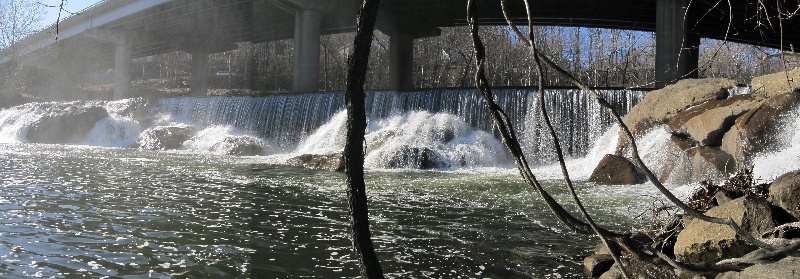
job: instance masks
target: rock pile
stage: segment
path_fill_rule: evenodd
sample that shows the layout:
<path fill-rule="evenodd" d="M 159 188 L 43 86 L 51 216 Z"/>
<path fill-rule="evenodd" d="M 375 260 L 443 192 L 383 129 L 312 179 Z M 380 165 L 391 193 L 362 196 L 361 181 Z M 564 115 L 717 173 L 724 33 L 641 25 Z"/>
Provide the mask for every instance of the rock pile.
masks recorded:
<path fill-rule="evenodd" d="M 623 118 L 623 122 L 630 128 L 635 137 L 640 137 L 657 127 L 665 127 L 671 136 L 666 156 L 673 159 L 663 161 L 664 166 L 659 166 L 655 173 L 662 182 L 685 183 L 709 179 L 722 179 L 752 164 L 753 154 L 778 147 L 780 143 L 773 135 L 781 128 L 783 116 L 800 105 L 800 83 L 786 83 L 786 73 L 780 73 L 754 78 L 752 82 L 750 94 L 730 96 L 730 90 L 736 85 L 733 81 L 725 79 L 687 79 L 650 93 Z M 630 171 L 620 163 L 621 169 L 607 168 L 602 162 L 591 176 L 596 178 L 613 177 L 615 172 L 625 173 Z M 615 156 L 630 157 L 630 145 L 621 134 Z M 592 180 L 600 184 L 631 184 L 631 181 L 620 182 L 606 179 Z M 800 80 L 800 69 L 789 72 L 791 80 Z"/>
<path fill-rule="evenodd" d="M 733 271 L 715 270 L 704 268 L 718 263 L 737 259 L 755 259 L 768 252 L 747 242 L 726 225 L 714 224 L 685 216 L 677 215 L 658 231 L 645 233 L 636 233 L 631 238 L 640 245 L 648 246 L 663 253 L 683 266 L 694 267 L 692 271 L 676 269 L 664 262 L 656 263 L 629 256 L 622 256 L 626 269 L 633 278 L 800 278 L 800 252 L 796 248 L 780 255 L 736 266 Z M 750 235 L 774 243 L 787 243 L 800 240 L 800 227 L 798 207 L 800 202 L 800 170 L 796 170 L 780 177 L 768 185 L 752 185 L 745 187 L 744 195 L 731 200 L 717 197 L 705 215 L 723 218 L 730 218 Z M 597 252 L 587 257 L 584 262 L 586 276 L 590 278 L 622 278 L 605 246 L 598 246 Z M 750 189 L 760 189 L 764 186 L 768 189 L 768 194 L 751 193 Z"/>

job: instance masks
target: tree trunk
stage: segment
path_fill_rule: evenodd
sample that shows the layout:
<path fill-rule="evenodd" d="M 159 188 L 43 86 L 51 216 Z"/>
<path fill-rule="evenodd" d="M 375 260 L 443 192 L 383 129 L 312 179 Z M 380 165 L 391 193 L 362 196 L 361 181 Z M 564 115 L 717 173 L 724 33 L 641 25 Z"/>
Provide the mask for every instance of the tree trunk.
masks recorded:
<path fill-rule="evenodd" d="M 373 31 L 378 9 L 379 0 L 364 0 L 362 7 L 358 15 L 357 33 L 354 42 L 354 52 L 348 63 L 347 89 L 345 95 L 347 106 L 347 139 L 344 154 L 348 188 L 348 198 L 350 214 L 351 236 L 355 254 L 358 259 L 362 278 L 383 278 L 382 269 L 373 248 L 369 226 L 367 202 L 365 187 L 363 166 L 364 160 L 364 140 L 366 125 L 364 84 L 373 35 Z"/>

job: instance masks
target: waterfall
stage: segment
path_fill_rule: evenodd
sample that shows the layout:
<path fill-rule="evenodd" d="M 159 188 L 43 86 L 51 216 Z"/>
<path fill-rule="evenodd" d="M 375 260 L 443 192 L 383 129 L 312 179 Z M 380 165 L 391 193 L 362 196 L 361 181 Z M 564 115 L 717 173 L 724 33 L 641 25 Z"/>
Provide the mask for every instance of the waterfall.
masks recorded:
<path fill-rule="evenodd" d="M 111 102 L 87 102 L 83 106 L 104 106 L 108 112 L 108 117 L 98 121 L 80 144 L 108 146 L 165 148 L 171 146 L 202 151 L 214 150 L 213 146 L 228 146 L 230 151 L 236 143 L 246 142 L 251 145 L 246 153 L 286 154 L 335 152 L 343 142 L 345 117 L 340 114 L 345 109 L 344 92 L 282 94 L 243 97 L 171 98 L 159 100 L 145 107 L 141 98 Z M 506 156 L 498 144 L 497 133 L 488 115 L 481 95 L 475 89 L 433 89 L 404 92 L 388 91 L 369 91 L 366 97 L 366 109 L 370 124 L 368 131 L 368 148 L 383 148 L 411 154 L 410 157 L 432 156 L 446 160 L 446 165 L 453 167 L 473 164 L 482 165 L 495 165 Z M 545 103 L 567 156 L 574 158 L 586 156 L 595 142 L 614 122 L 591 97 L 577 89 L 547 89 L 545 93 Z M 536 90 L 529 88 L 499 88 L 494 90 L 495 100 L 506 112 L 514 125 L 530 161 L 536 164 L 548 164 L 555 160 L 551 139 L 542 122 Z M 35 103 L 0 111 L 0 133 L 5 141 L 25 141 L 26 128 L 37 126 L 56 104 Z M 601 94 L 614 106 L 617 112 L 624 114 L 643 98 L 644 91 L 618 90 L 600 90 Z M 382 150 L 367 158 L 383 168 L 388 166 L 382 161 L 393 160 Z M 186 142 L 149 144 L 154 138 L 169 136 L 178 137 Z M 470 153 L 475 153 L 497 158 L 490 160 L 475 158 Z M 149 139 L 147 144 L 136 142 L 143 137 Z"/>

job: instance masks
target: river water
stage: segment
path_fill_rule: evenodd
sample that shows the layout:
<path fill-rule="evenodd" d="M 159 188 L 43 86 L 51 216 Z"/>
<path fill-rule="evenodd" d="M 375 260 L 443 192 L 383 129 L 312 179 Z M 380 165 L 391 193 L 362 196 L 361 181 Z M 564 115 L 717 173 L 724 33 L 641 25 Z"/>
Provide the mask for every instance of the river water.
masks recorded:
<path fill-rule="evenodd" d="M 107 102 L 32 103 L 0 111 L 0 278 L 286 278 L 290 277 L 351 278 L 359 276 L 349 240 L 345 177 L 340 173 L 286 166 L 287 159 L 303 154 L 329 154 L 342 150 L 344 133 L 343 94 L 337 93 L 245 97 L 179 98 L 151 101 L 136 99 Z M 582 261 L 599 241 L 595 237 L 574 234 L 559 224 L 533 191 L 524 185 L 487 119 L 481 99 L 473 89 L 411 92 L 370 92 L 367 101 L 370 124 L 367 130 L 366 178 L 373 240 L 384 270 L 390 278 L 582 278 Z M 584 182 L 603 154 L 614 152 L 617 132 L 600 108 L 576 90 L 549 90 L 546 97 L 580 195 L 595 219 L 604 226 L 624 233 L 652 222 L 649 210 L 663 200 L 650 185 L 603 187 Z M 548 191 L 574 212 L 547 138 L 537 112 L 538 107 L 529 89 L 500 89 L 497 98 L 514 122 L 525 150 Z M 61 144 L 42 144 L 28 138 L 47 129 L 64 132 L 59 126 L 70 126 L 90 118 L 86 112 L 100 108 L 103 113 L 84 135 L 38 136 L 39 140 Z M 657 151 L 670 136 L 663 131 L 645 137 L 642 148 L 647 164 L 658 160 Z M 642 92 L 603 92 L 622 114 L 641 99 Z M 773 156 L 795 159 L 800 142 L 793 129 L 787 129 L 788 148 Z M 775 173 L 800 165 L 795 163 L 759 165 Z M 422 171 L 422 152 L 433 168 Z M 689 186 L 669 186 L 678 193 L 687 193 Z M 258 150 L 258 154 L 231 155 L 243 150 Z M 190 131 L 184 139 L 176 131 Z M 166 148 L 180 137 L 177 147 Z"/>
<path fill-rule="evenodd" d="M 0 270 L 4 277 L 137 278 L 279 278 L 289 277 L 350 278 L 358 276 L 349 240 L 346 194 L 343 174 L 263 164 L 258 157 L 217 156 L 180 152 L 169 153 L 128 149 L 34 144 L 0 144 L 0 180 L 4 186 L 0 198 Z M 543 204 L 510 169 L 484 173 L 422 172 L 368 172 L 367 178 L 374 241 L 387 276 L 398 278 L 495 278 L 528 277 L 568 278 L 580 277 L 582 257 L 590 253 L 597 241 L 594 237 L 572 234 L 555 221 Z M 639 226 L 649 216 L 636 219 L 654 199 L 631 187 L 602 187 L 579 183 L 579 193 L 604 225 L 623 230 Z M 569 201 L 561 183 L 550 181 L 544 182 L 560 201 Z"/>

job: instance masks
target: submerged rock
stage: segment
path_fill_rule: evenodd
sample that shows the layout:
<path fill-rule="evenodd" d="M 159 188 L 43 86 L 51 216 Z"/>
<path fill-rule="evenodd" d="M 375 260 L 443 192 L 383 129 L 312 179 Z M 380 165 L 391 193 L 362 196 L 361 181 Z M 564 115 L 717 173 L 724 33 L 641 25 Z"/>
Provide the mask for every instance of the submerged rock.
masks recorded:
<path fill-rule="evenodd" d="M 646 182 L 647 178 L 640 172 L 636 168 L 633 163 L 626 158 L 622 156 L 607 154 L 601 160 L 590 176 L 589 181 L 604 185 L 623 185 L 640 184 Z"/>
<path fill-rule="evenodd" d="M 34 143 L 47 143 L 51 144 L 64 143 L 78 143 L 84 140 L 86 136 L 94 127 L 95 123 L 109 116 L 105 108 L 97 106 L 92 106 L 88 107 L 70 104 L 66 106 L 67 107 L 51 109 L 33 124 L 28 130 L 26 136 L 29 142 Z"/>
<path fill-rule="evenodd" d="M 312 169 L 335 171 L 339 172 L 344 171 L 345 167 L 343 154 L 339 153 L 333 154 L 305 154 L 294 157 L 285 162 L 290 165 Z"/>
<path fill-rule="evenodd" d="M 800 219 L 800 170 L 797 170 L 783 175 L 779 177 L 770 185 L 769 192 L 769 196 L 774 205 L 782 208 L 794 216 L 795 218 Z"/>
<path fill-rule="evenodd" d="M 173 150 L 180 149 L 185 142 L 197 134 L 197 130 L 188 125 L 179 125 L 175 126 L 160 126 L 149 129 L 142 132 L 133 147 L 150 150 Z"/>

